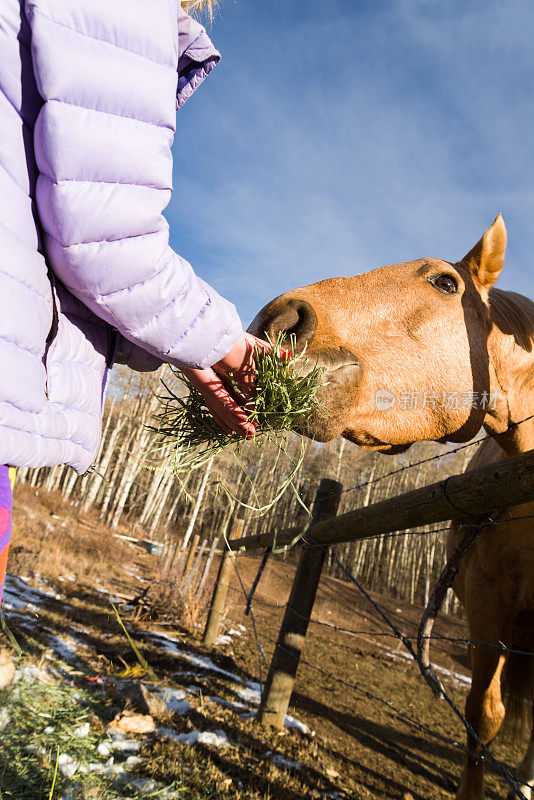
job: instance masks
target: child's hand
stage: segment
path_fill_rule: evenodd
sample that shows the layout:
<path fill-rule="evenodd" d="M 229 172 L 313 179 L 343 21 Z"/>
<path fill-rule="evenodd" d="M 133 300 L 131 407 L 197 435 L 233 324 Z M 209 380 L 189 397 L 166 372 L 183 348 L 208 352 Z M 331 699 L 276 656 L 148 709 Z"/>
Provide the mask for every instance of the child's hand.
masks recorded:
<path fill-rule="evenodd" d="M 230 393 L 223 380 L 231 374 L 234 382 L 238 385 L 242 401 L 246 402 L 254 393 L 255 374 L 254 365 L 254 348 L 273 350 L 268 343 L 248 333 L 244 333 L 226 356 L 212 367 L 204 370 L 188 368 L 181 369 L 203 396 L 207 406 L 219 426 L 228 433 L 237 433 L 247 439 L 254 437 L 256 425 L 247 420 L 247 415 L 236 400 Z"/>

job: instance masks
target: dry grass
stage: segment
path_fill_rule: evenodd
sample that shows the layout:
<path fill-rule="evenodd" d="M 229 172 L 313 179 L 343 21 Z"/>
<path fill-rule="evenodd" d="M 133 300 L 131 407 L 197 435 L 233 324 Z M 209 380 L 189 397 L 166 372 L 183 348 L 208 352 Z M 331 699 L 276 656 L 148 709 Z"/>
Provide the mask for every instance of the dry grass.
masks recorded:
<path fill-rule="evenodd" d="M 39 575 L 54 583 L 63 576 L 74 578 L 78 582 L 86 584 L 112 579 L 116 573 L 116 567 L 118 563 L 127 568 L 135 561 L 135 551 L 91 518 L 78 519 L 69 504 L 63 500 L 59 494 L 34 489 L 27 484 L 15 487 L 13 522 L 13 536 L 9 554 L 8 571 L 23 575 Z"/>
<path fill-rule="evenodd" d="M 71 782 L 60 774 L 55 775 L 58 754 L 67 752 L 82 765 L 95 760 L 95 752 L 103 727 L 112 719 L 115 709 L 104 695 L 85 691 L 68 683 L 60 683 L 50 680 L 46 682 L 21 679 L 12 690 L 0 692 L 0 705 L 7 705 L 10 721 L 0 740 L 0 787 L 2 800 L 48 800 L 60 797 L 62 789 L 67 789 Z M 74 796 L 90 800 L 113 800 L 120 797 L 120 793 L 109 785 L 109 780 L 90 774 L 76 778 L 80 791 Z M 88 723 L 88 730 L 73 736 L 73 731 Z"/>
<path fill-rule="evenodd" d="M 171 723 L 177 732 L 222 729 L 232 744 L 221 750 L 200 746 L 190 748 L 177 742 L 147 742 L 141 774 L 151 776 L 163 784 L 175 783 L 180 800 L 324 800 L 328 795 L 363 800 L 400 800 L 409 795 L 415 800 L 451 800 L 461 767 L 461 754 L 402 722 L 394 712 L 345 685 L 353 683 L 393 704 L 451 740 L 463 741 L 463 730 L 446 706 L 433 701 L 419 675 L 407 661 L 393 659 L 388 651 L 393 644 L 373 635 L 383 629 L 380 621 L 347 583 L 324 577 L 314 612 L 324 621 L 369 632 L 361 636 L 347 636 L 324 626 L 310 625 L 304 659 L 345 682 L 340 684 L 302 663 L 300 669 L 290 711 L 316 731 L 316 737 L 302 736 L 295 731 L 272 736 L 209 698 L 218 697 L 233 703 L 237 700 L 235 683 L 216 671 L 191 675 L 191 664 L 176 653 L 166 651 L 142 634 L 152 627 L 148 618 L 136 626 L 126 608 L 120 612 L 137 646 L 163 683 L 196 687 L 190 712 Z M 78 637 L 80 664 L 76 679 L 84 683 L 83 674 L 116 676 L 127 665 L 133 670 L 137 660 L 104 595 L 89 587 L 110 580 L 133 581 L 122 569 L 124 559 L 136 557 L 138 565 L 154 568 L 158 561 L 114 539 L 120 550 L 96 548 L 101 559 L 96 566 L 87 562 L 95 556 L 82 529 L 76 534 L 77 523 L 68 505 L 63 506 L 55 496 L 36 495 L 28 486 L 17 489 L 15 518 L 17 527 L 15 544 L 27 549 L 17 556 L 31 577 L 33 564 L 50 578 L 54 571 L 78 569 L 86 578 L 87 588 L 81 592 L 74 584 L 62 586 L 62 599 L 49 598 L 37 611 L 7 620 L 21 646 L 36 659 L 49 644 L 45 630 Z M 254 606 L 256 627 L 269 660 L 291 584 L 293 563 L 272 558 L 259 585 Z M 243 600 L 237 592 L 230 593 L 231 626 L 242 623 L 248 631 L 208 655 L 217 666 L 249 680 L 258 678 L 258 655 L 249 617 L 243 616 Z M 33 794 L 12 791 L 13 800 L 46 800 L 52 782 L 54 752 L 46 752 L 42 766 L 33 760 Z M 182 623 L 188 613 L 182 600 L 177 617 L 154 628 L 173 637 L 181 647 L 199 655 L 205 654 L 197 636 L 190 636 Z M 403 601 L 373 595 L 391 617 L 399 620 L 407 631 L 414 631 L 422 610 Z M 438 664 L 462 672 L 467 671 L 464 648 L 437 640 L 434 653 Z M 511 765 L 518 761 L 527 742 L 510 742 L 500 737 L 493 749 L 497 756 Z M 466 628 L 463 621 L 442 616 L 437 632 L 453 637 Z M 241 576 L 249 588 L 257 569 L 257 559 L 243 558 L 238 562 Z M 503 795 L 503 784 L 492 774 L 488 775 L 488 800 L 496 800 Z M 62 545 L 70 548 L 67 555 L 57 551 L 53 559 L 43 551 L 56 537 L 67 536 Z M 302 765 L 300 769 L 285 769 L 272 762 L 274 752 Z M 38 713 L 57 713 L 37 706 L 36 730 L 43 730 L 47 720 Z M 463 705 L 465 687 L 451 687 L 458 704 Z M 27 719 L 23 717 L 18 724 L 22 747 Z M 114 791 L 103 789 L 98 800 L 111 800 Z M 111 712 L 94 712 L 105 722 Z M 28 621 L 33 622 L 33 633 L 28 635 Z M 192 629 L 199 617 L 191 617 Z M 161 611 L 173 617 L 170 608 Z M 91 734 L 93 743 L 98 725 Z"/>
<path fill-rule="evenodd" d="M 136 621 L 146 620 L 157 621 L 179 620 L 184 629 L 190 632 L 194 632 L 207 615 L 213 590 L 213 578 L 206 581 L 201 591 L 197 589 L 199 574 L 185 593 L 182 588 L 184 577 L 178 579 L 175 574 L 165 574 L 160 560 L 156 568 L 156 574 L 150 583 L 134 617 Z"/>
<path fill-rule="evenodd" d="M 213 586 L 204 587 L 201 593 L 190 590 L 185 594 L 181 592 L 175 580 L 169 579 L 168 580 L 154 583 L 148 598 L 148 607 L 144 614 L 140 615 L 140 619 L 162 620 L 179 619 L 182 626 L 187 630 L 192 632 L 197 628 L 201 620 L 205 619 L 209 607 Z"/>

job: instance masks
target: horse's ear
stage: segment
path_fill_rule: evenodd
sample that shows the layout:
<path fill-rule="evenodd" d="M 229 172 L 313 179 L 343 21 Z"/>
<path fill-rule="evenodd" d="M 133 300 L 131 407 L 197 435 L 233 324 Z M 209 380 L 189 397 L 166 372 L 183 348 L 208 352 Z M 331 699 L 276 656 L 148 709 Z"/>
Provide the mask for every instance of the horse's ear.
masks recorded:
<path fill-rule="evenodd" d="M 500 213 L 493 223 L 486 231 L 479 241 L 460 262 L 468 268 L 479 288 L 488 291 L 498 279 L 504 265 L 507 237 L 505 223 Z"/>

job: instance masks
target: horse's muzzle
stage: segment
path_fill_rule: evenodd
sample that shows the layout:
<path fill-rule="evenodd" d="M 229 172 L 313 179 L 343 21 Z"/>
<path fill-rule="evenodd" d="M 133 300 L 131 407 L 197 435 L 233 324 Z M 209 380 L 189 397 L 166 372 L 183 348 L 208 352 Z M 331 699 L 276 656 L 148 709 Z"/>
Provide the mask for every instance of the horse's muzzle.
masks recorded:
<path fill-rule="evenodd" d="M 267 338 L 274 344 L 280 336 L 288 347 L 291 344 L 297 352 L 302 350 L 312 342 L 317 328 L 317 317 L 313 308 L 307 301 L 295 298 L 288 299 L 283 295 L 269 303 L 260 311 L 249 327 L 248 331 L 261 338 Z"/>

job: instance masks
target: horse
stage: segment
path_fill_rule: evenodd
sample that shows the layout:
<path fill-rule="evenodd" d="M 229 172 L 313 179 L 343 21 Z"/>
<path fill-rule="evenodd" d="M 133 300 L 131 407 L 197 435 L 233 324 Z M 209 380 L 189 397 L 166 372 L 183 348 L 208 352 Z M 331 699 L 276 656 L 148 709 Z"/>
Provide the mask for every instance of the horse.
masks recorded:
<path fill-rule="evenodd" d="M 473 469 L 534 448 L 534 315 L 534 303 L 522 295 L 494 287 L 504 266 L 507 235 L 503 218 L 500 214 L 473 248 L 457 263 L 429 257 L 382 267 L 356 276 L 327 279 L 283 294 L 268 303 L 258 314 L 248 330 L 275 341 L 279 335 L 291 342 L 296 351 L 305 347 L 308 360 L 325 368 L 324 384 L 319 394 L 320 406 L 301 431 L 319 442 L 341 436 L 367 450 L 396 454 L 421 440 L 458 443 L 471 441 L 482 428 L 488 434 L 467 468 Z M 470 647 L 472 682 L 466 701 L 465 717 L 486 747 L 496 738 L 505 716 L 533 701 L 533 658 L 503 650 L 501 642 L 514 650 L 534 651 L 534 518 L 534 502 L 499 511 L 501 524 L 486 528 L 464 557 L 453 587 L 465 611 L 471 641 L 488 643 Z M 468 735 L 466 756 L 456 800 L 484 800 L 484 766 L 477 741 Z M 534 779 L 534 730 L 524 758 L 517 770 L 525 797 L 530 798 Z M 457 525 L 449 534 L 448 547 L 451 553 L 464 533 Z M 516 699 L 505 707 L 507 689 Z"/>

